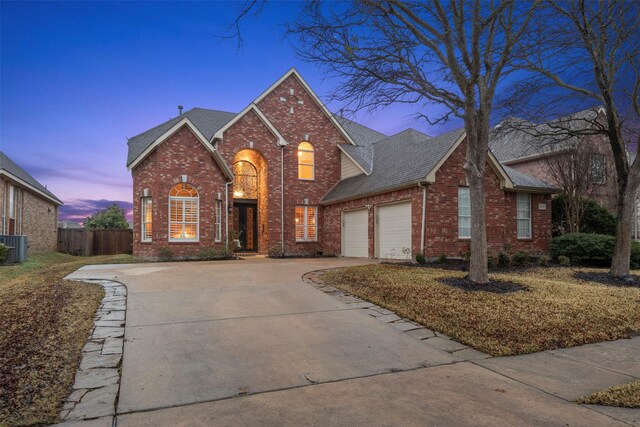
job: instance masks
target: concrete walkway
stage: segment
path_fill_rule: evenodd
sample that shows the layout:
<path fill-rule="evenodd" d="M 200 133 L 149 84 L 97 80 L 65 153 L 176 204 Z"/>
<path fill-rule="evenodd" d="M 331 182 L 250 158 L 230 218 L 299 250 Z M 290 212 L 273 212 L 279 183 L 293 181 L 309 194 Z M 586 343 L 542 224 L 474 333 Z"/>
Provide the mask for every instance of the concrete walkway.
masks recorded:
<path fill-rule="evenodd" d="M 116 421 L 118 426 L 209 425 L 241 424 L 246 425 L 363 425 L 627 425 L 640 422 L 639 410 L 616 410 L 582 406 L 571 403 L 577 396 L 640 377 L 640 338 L 524 356 L 463 362 L 445 351 L 368 315 L 365 310 L 353 307 L 301 281 L 302 274 L 313 270 L 366 263 L 352 258 L 277 260 L 255 258 L 239 261 L 97 266 L 82 267 L 69 278 L 116 280 L 128 287 L 127 318 L 120 390 Z M 111 425 L 110 417 L 92 421 L 93 426 Z"/>

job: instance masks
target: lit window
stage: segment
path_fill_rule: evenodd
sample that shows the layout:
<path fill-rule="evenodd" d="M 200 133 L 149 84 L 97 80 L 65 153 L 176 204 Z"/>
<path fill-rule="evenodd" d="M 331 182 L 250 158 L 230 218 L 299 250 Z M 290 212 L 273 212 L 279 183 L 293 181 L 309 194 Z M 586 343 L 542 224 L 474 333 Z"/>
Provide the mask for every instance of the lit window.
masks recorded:
<path fill-rule="evenodd" d="M 149 197 L 143 197 L 141 200 L 141 222 L 142 226 L 141 235 L 141 241 L 148 242 L 152 241 L 152 199 Z"/>
<path fill-rule="evenodd" d="M 529 193 L 517 193 L 517 237 L 526 239 L 527 238 L 531 238 L 531 198 Z"/>
<path fill-rule="evenodd" d="M 194 187 L 188 184 L 178 184 L 171 189 L 169 197 L 169 241 L 198 241 L 199 237 L 199 199 L 197 191 Z"/>
<path fill-rule="evenodd" d="M 590 157 L 591 177 L 591 181 L 595 184 L 604 184 L 606 181 L 606 171 L 605 156 L 601 154 L 592 154 Z"/>
<path fill-rule="evenodd" d="M 317 207 L 303 206 L 297 206 L 295 213 L 295 227 L 296 241 L 302 242 L 317 241 Z"/>
<path fill-rule="evenodd" d="M 301 142 L 298 147 L 298 173 L 299 179 L 304 180 L 314 180 L 314 149 L 313 145 L 308 142 Z"/>
<path fill-rule="evenodd" d="M 469 187 L 459 187 L 458 192 L 458 238 L 471 238 L 471 207 L 469 191 Z"/>
<path fill-rule="evenodd" d="M 234 164 L 233 172 L 234 176 L 233 191 L 234 198 L 245 199 L 257 199 L 258 195 L 258 181 L 256 168 L 250 163 L 246 161 L 239 161 Z"/>
<path fill-rule="evenodd" d="M 216 200 L 215 203 L 215 240 L 216 242 L 220 242 L 222 237 L 222 201 L 220 200 Z"/>

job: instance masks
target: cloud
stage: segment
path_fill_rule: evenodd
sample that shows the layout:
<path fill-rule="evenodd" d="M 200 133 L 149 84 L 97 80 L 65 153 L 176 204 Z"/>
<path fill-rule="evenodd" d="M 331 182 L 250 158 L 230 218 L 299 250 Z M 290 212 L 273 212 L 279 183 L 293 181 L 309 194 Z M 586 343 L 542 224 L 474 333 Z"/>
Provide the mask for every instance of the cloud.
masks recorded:
<path fill-rule="evenodd" d="M 62 200 L 65 204 L 60 207 L 59 214 L 59 220 L 71 220 L 77 222 L 82 222 L 89 216 L 115 203 L 116 204 L 125 210 L 127 220 L 131 221 L 133 217 L 133 206 L 131 202 L 123 201 L 100 199 L 101 200 L 79 199 L 74 199 L 70 200 Z"/>

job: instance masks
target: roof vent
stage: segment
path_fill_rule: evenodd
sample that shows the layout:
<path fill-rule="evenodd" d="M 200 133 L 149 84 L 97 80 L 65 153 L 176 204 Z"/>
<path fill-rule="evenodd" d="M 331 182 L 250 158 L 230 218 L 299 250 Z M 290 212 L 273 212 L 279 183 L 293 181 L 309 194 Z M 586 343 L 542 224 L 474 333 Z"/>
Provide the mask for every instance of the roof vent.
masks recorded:
<path fill-rule="evenodd" d="M 182 115 L 183 113 L 183 108 L 185 108 L 181 105 L 178 105 L 179 115 Z"/>

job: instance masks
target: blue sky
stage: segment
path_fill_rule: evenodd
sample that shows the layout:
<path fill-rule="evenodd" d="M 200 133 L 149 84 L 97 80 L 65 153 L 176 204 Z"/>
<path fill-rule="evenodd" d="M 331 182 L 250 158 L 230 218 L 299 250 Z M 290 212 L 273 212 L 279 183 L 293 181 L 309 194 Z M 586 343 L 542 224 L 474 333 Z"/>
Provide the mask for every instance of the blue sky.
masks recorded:
<path fill-rule="evenodd" d="M 271 2 L 259 17 L 249 16 L 243 23 L 244 48 L 238 51 L 236 40 L 223 39 L 241 4 L 234 2 L 2 2 L 0 8 L 1 43 L 0 48 L 0 148 L 65 202 L 63 216 L 84 216 L 110 200 L 130 203 L 132 198 L 132 179 L 126 168 L 126 139 L 177 115 L 177 105 L 239 111 L 294 65 L 322 98 L 326 99 L 337 82 L 326 78 L 318 67 L 296 59 L 291 40 L 285 39 L 283 24 L 297 15 L 297 5 L 287 2 Z M 355 120 L 390 135 L 409 126 L 433 134 L 441 133 L 444 129 L 430 129 L 426 123 L 412 118 L 415 107 L 402 106 L 372 114 L 361 112 Z M 337 111 L 342 106 L 329 104 L 330 109 Z"/>

